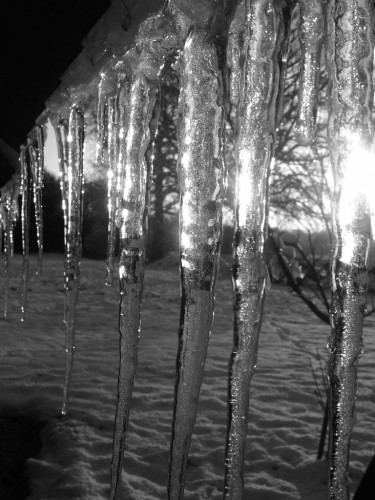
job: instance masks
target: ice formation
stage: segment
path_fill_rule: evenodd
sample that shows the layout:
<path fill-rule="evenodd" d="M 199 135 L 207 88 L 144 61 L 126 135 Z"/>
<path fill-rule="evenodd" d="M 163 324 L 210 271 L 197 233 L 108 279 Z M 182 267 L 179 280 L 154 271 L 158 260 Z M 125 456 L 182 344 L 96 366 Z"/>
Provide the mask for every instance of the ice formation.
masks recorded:
<path fill-rule="evenodd" d="M 19 214 L 18 202 L 19 188 L 19 175 L 15 175 L 1 190 L 0 205 L 0 222 L 2 235 L 4 242 L 4 307 L 4 318 L 7 319 L 8 309 L 10 265 L 13 254 L 13 230 Z"/>
<path fill-rule="evenodd" d="M 121 192 L 121 163 L 119 160 L 119 144 L 121 139 L 119 133 L 119 119 L 123 118 L 123 114 L 126 113 L 127 105 L 119 102 L 117 75 L 109 74 L 102 74 L 99 86 L 98 105 L 97 118 L 98 124 L 97 128 L 98 132 L 96 159 L 98 165 L 106 165 L 108 169 L 108 237 L 105 285 L 111 286 L 113 282 L 114 262 L 114 256 L 117 237 L 117 230 L 119 218 L 119 199 Z M 121 134 L 125 131 L 122 127 Z M 118 117 L 121 109 L 121 117 Z"/>
<path fill-rule="evenodd" d="M 31 135 L 35 136 L 35 140 L 29 137 L 26 145 L 21 146 L 19 159 L 20 161 L 20 174 L 19 185 L 21 200 L 22 251 L 23 253 L 22 274 L 21 315 L 21 321 L 25 320 L 27 302 L 29 275 L 29 242 L 30 220 L 31 196 L 31 189 L 33 193 L 33 197 L 35 214 L 38 251 L 38 261 L 37 274 L 42 274 L 43 238 L 43 201 L 44 173 L 44 138 L 42 126 L 36 125 L 33 130 Z"/>
<path fill-rule="evenodd" d="M 137 363 L 137 355 L 140 331 L 140 320 L 145 262 L 145 251 L 147 200 L 147 186 L 148 174 L 145 160 L 139 153 L 147 148 L 149 139 L 148 124 L 151 116 L 155 95 L 154 89 L 150 87 L 141 73 L 135 76 L 131 84 L 131 95 L 126 140 L 121 146 L 125 181 L 119 208 L 121 212 L 119 277 L 120 281 L 120 352 L 119 391 L 116 411 L 113 460 L 112 467 L 111 498 L 114 498 L 122 466 L 124 440 L 129 414 L 132 389 Z"/>
<path fill-rule="evenodd" d="M 225 191 L 224 148 L 225 110 L 223 70 L 219 56 L 222 47 L 217 47 L 210 33 L 202 29 L 192 29 L 186 41 L 181 60 L 181 87 L 179 105 L 180 121 L 179 136 L 179 157 L 178 161 L 180 192 L 180 241 L 182 294 L 175 394 L 168 493 L 168 499 L 183 498 L 185 471 L 189 447 L 197 412 L 201 382 L 213 317 L 214 291 L 222 233 L 222 204 Z"/>
<path fill-rule="evenodd" d="M 263 255 L 267 226 L 268 181 L 270 165 L 275 141 L 276 119 L 276 106 L 278 95 L 280 74 L 278 56 L 283 40 L 284 28 L 281 7 L 271 1 L 255 1 L 246 4 L 246 21 L 243 34 L 242 62 L 237 115 L 238 138 L 237 143 L 237 170 L 233 279 L 234 291 L 234 343 L 229 365 L 228 400 L 228 424 L 225 460 L 225 475 L 224 498 L 241 499 L 243 495 L 243 468 L 248 416 L 250 383 L 256 364 L 258 340 L 261 324 L 264 299 L 269 280 L 268 272 Z M 233 53 L 236 58 L 241 54 Z"/>
<path fill-rule="evenodd" d="M 38 133 L 38 143 L 35 144 L 30 141 L 28 148 L 28 153 L 30 168 L 33 190 L 33 198 L 35 210 L 35 214 L 37 235 L 37 241 L 39 253 L 38 258 L 38 273 L 42 275 L 43 234 L 43 211 L 42 196 L 44 175 L 44 166 L 43 168 L 44 158 L 43 149 L 44 149 L 42 132 L 40 127 L 37 127 Z"/>
<path fill-rule="evenodd" d="M 301 54 L 300 71 L 299 93 L 298 97 L 299 103 L 299 113 L 296 125 L 294 130 L 296 138 L 301 145 L 309 145 L 313 141 L 315 130 L 315 122 L 317 110 L 321 56 L 322 49 L 324 38 L 324 2 L 321 0 L 299 0 L 300 12 L 300 37 Z"/>
<path fill-rule="evenodd" d="M 365 186 L 374 163 L 370 153 L 372 147 L 373 55 L 373 38 L 374 20 L 373 3 L 369 0 L 349 0 L 344 2 L 328 2 L 327 20 L 328 24 L 327 67 L 330 73 L 329 87 L 329 116 L 328 131 L 335 184 L 335 196 L 333 210 L 334 225 L 337 241 L 332 263 L 332 303 L 331 314 L 332 332 L 329 343 L 330 357 L 329 375 L 330 383 L 330 402 L 329 499 L 350 499 L 348 481 L 350 437 L 353 425 L 355 403 L 357 388 L 357 363 L 362 351 L 362 326 L 366 303 L 367 274 L 366 260 L 371 234 L 369 203 Z"/>
<path fill-rule="evenodd" d="M 119 231 L 120 255 L 119 269 L 120 295 L 120 360 L 113 451 L 110 498 L 115 499 L 120 479 L 139 341 L 152 152 L 149 145 L 157 129 L 160 73 L 166 60 L 180 57 L 177 66 L 181 77 L 179 148 L 181 290 L 181 308 L 168 492 L 169 500 L 183 499 L 186 463 L 196 415 L 201 382 L 213 315 L 215 279 L 221 239 L 222 203 L 225 191 L 224 144 L 225 114 L 228 101 L 226 66 L 230 77 L 230 104 L 237 109 L 237 173 L 233 275 L 234 295 L 234 341 L 229 366 L 228 399 L 228 426 L 225 461 L 224 498 L 237 499 L 243 498 L 243 467 L 249 405 L 250 382 L 256 365 L 257 347 L 268 276 L 263 256 L 268 212 L 268 178 L 281 106 L 283 69 L 287 56 L 289 24 L 295 0 L 261 0 L 225 1 L 191 0 L 188 8 L 182 0 L 168 0 L 160 13 L 141 23 L 134 48 L 111 62 L 102 74 L 99 88 L 97 160 L 108 167 L 108 248 L 106 284 L 112 285 L 116 236 Z M 362 325 L 367 283 L 366 256 L 371 233 L 368 195 L 363 193 L 372 140 L 372 117 L 373 3 L 369 0 L 299 0 L 301 60 L 298 118 L 295 129 L 296 140 L 305 145 L 313 142 L 317 101 L 319 68 L 324 34 L 328 32 L 327 51 L 330 150 L 335 180 L 334 221 L 337 243 L 332 265 L 332 300 L 329 379 L 331 411 L 329 497 L 336 500 L 349 499 L 348 483 L 349 450 L 357 382 L 356 367 L 362 347 Z M 74 106 L 68 119 L 56 122 L 65 226 L 65 312 L 67 361 L 62 412 L 66 412 L 73 359 L 81 248 L 83 140 L 83 114 Z M 21 150 L 21 178 L 23 245 L 24 252 L 22 314 L 26 304 L 27 278 L 29 184 L 28 161 L 32 170 L 40 255 L 42 247 L 42 186 L 43 136 L 39 127 L 36 142 Z M 17 214 L 18 179 L 1 189 L 0 220 L 4 234 L 5 266 L 5 290 L 12 247 L 12 227 Z M 363 168 L 359 177 L 355 167 L 358 157 Z M 5 294 L 5 317 L 7 310 L 7 290 Z"/>
<path fill-rule="evenodd" d="M 125 439 L 129 416 L 132 391 L 137 364 L 141 317 L 141 310 L 145 262 L 145 253 L 150 175 L 150 166 L 146 154 L 155 131 L 155 118 L 153 114 L 159 91 L 159 75 L 170 49 L 168 38 L 173 35 L 164 32 L 165 24 L 169 21 L 161 14 L 144 22 L 136 48 L 127 53 L 119 65 L 118 116 L 117 136 L 118 145 L 117 172 L 113 172 L 117 184 L 112 188 L 113 196 L 111 201 L 112 217 L 112 228 L 117 223 L 119 227 L 120 253 L 119 265 L 120 303 L 119 329 L 120 337 L 120 360 L 118 380 L 118 397 L 116 409 L 111 476 L 110 498 L 115 499 L 119 481 L 121 476 Z M 111 111 L 111 98 L 108 102 L 109 124 L 108 144 L 109 156 L 116 154 L 113 140 L 109 140 L 111 136 L 111 124 L 114 124 L 116 113 Z M 111 240 L 108 245 L 111 251 Z"/>
<path fill-rule="evenodd" d="M 55 126 L 57 140 L 60 169 L 60 179 L 63 203 L 65 252 L 64 273 L 65 303 L 64 311 L 66 358 L 66 367 L 63 396 L 62 413 L 67 414 L 70 382 L 74 356 L 76 319 L 76 308 L 78 299 L 80 278 L 81 240 L 82 214 L 83 206 L 82 202 L 83 192 L 83 158 L 84 136 L 84 117 L 79 108 L 71 107 L 68 121 L 62 120 Z"/>
<path fill-rule="evenodd" d="M 44 162 L 44 130 L 43 126 L 38 125 L 36 128 L 36 132 L 38 152 L 38 169 L 35 186 L 36 186 L 36 203 L 35 203 L 37 214 L 37 241 L 39 253 L 38 254 L 38 273 L 42 274 L 43 270 L 43 266 L 42 262 L 43 256 L 43 230 L 44 226 L 43 219 L 43 193 L 42 195 L 44 184 L 44 171 L 45 167 Z"/>
<path fill-rule="evenodd" d="M 117 96 L 108 98 L 108 221 L 109 219 L 108 228 L 107 264 L 106 285 L 112 285 L 113 280 L 115 247 L 116 243 L 116 208 L 118 208 L 117 198 L 118 188 L 117 180 L 118 152 L 118 103 Z"/>
<path fill-rule="evenodd" d="M 26 312 L 29 272 L 29 240 L 30 218 L 30 181 L 29 177 L 28 154 L 26 146 L 22 146 L 20 153 L 21 174 L 20 181 L 20 193 L 22 198 L 21 207 L 22 239 L 23 264 L 22 265 L 22 285 L 21 308 L 21 321 L 24 321 Z"/>

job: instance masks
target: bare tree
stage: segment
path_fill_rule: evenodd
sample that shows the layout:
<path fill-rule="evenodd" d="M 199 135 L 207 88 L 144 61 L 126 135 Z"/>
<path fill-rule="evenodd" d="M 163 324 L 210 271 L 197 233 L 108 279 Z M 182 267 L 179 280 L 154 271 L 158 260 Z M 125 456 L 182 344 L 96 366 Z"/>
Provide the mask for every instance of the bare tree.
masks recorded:
<path fill-rule="evenodd" d="M 161 93 L 160 114 L 158 126 L 158 132 L 153 143 L 153 169 L 151 189 L 150 220 L 150 227 L 149 258 L 153 260 L 161 259 L 170 248 L 172 237 L 169 230 L 176 225 L 171 223 L 171 219 L 176 219 L 179 196 L 177 176 L 177 156 L 178 152 L 177 129 L 177 110 L 179 90 L 176 72 L 168 71 L 164 76 L 161 87 Z"/>

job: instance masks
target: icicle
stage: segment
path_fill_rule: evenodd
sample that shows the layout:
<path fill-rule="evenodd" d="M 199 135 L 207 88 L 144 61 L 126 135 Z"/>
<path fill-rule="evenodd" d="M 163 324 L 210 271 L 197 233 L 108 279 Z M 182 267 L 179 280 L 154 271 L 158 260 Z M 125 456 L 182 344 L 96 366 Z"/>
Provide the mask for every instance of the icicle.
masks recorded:
<path fill-rule="evenodd" d="M 366 259 L 371 231 L 369 201 L 372 197 L 373 157 L 370 153 L 372 141 L 372 120 L 373 86 L 372 77 L 374 12 L 372 0 L 330 0 L 328 7 L 328 30 L 327 67 L 330 73 L 329 92 L 329 121 L 328 128 L 332 165 L 335 183 L 335 193 L 333 209 L 334 227 L 336 235 L 336 248 L 332 263 L 332 301 L 331 318 L 332 330 L 329 343 L 330 363 L 329 368 L 330 392 L 329 499 L 334 500 L 348 500 L 350 496 L 348 484 L 350 438 L 353 425 L 357 384 L 357 371 L 358 359 L 362 351 L 362 335 L 363 315 L 365 310 L 367 281 Z"/>
<path fill-rule="evenodd" d="M 4 281 L 5 285 L 4 298 L 4 318 L 7 319 L 8 313 L 9 291 L 10 265 L 10 261 L 12 254 L 12 227 L 10 218 L 8 213 L 5 213 L 4 238 Z"/>
<path fill-rule="evenodd" d="M 104 162 L 104 154 L 107 134 L 106 127 L 107 104 L 106 93 L 107 89 L 105 87 L 105 75 L 102 73 L 101 78 L 99 85 L 98 100 L 97 121 L 98 133 L 96 155 L 96 161 L 98 165 L 102 165 Z"/>
<path fill-rule="evenodd" d="M 110 500 L 115 498 L 121 474 L 126 431 L 128 423 L 132 390 L 137 363 L 145 258 L 147 232 L 148 194 L 150 173 L 147 171 L 149 166 L 145 156 L 154 128 L 153 112 L 158 94 L 160 74 L 167 55 L 172 55 L 175 49 L 176 39 L 171 27 L 171 20 L 162 9 L 162 13 L 148 19 L 140 26 L 136 47 L 127 53 L 123 61 L 116 69 L 122 71 L 120 91 L 118 96 L 119 114 L 119 165 L 117 178 L 118 196 L 117 222 L 120 227 L 120 261 L 119 265 L 120 305 L 119 330 L 120 334 L 120 361 L 118 381 L 118 397 L 116 409 L 111 476 Z"/>
<path fill-rule="evenodd" d="M 115 219 L 115 225 L 119 228 L 121 227 L 122 219 L 122 209 L 121 209 L 125 178 L 125 170 L 123 166 L 125 163 L 125 155 L 126 151 L 124 147 L 126 137 L 128 132 L 129 124 L 130 94 L 130 82 L 129 77 L 124 75 L 119 86 L 118 97 L 118 126 L 117 130 L 118 136 L 117 140 L 118 144 L 118 149 L 117 153 L 118 157 L 115 172 L 114 171 L 115 179 L 115 189 L 112 193 L 114 198 L 112 201 L 114 208 L 113 214 Z"/>
<path fill-rule="evenodd" d="M 30 160 L 30 164 L 33 183 L 33 194 L 37 234 L 37 240 L 39 253 L 37 274 L 42 274 L 42 264 L 43 242 L 43 214 L 42 201 L 43 179 L 44 178 L 43 171 L 43 165 L 42 163 L 44 155 L 41 156 L 39 149 L 34 146 L 36 145 L 29 143 L 28 149 Z"/>
<path fill-rule="evenodd" d="M 270 0 L 259 0 L 246 3 L 246 27 L 243 52 L 242 81 L 238 119 L 237 162 L 238 166 L 236 194 L 233 281 L 234 289 L 234 344 L 229 363 L 227 445 L 226 443 L 224 498 L 243 499 L 243 467 L 248 415 L 250 382 L 256 365 L 258 338 L 261 324 L 264 299 L 269 280 L 267 269 L 264 260 L 264 250 L 267 222 L 267 199 L 269 168 L 272 155 L 276 122 L 276 104 L 279 85 L 279 53 L 282 47 L 284 29 L 281 8 L 279 2 Z"/>
<path fill-rule="evenodd" d="M 279 87 L 278 96 L 276 104 L 276 127 L 278 128 L 283 118 L 283 96 L 285 83 L 287 74 L 289 53 L 291 43 L 291 39 L 292 18 L 295 14 L 296 0 L 290 0 L 286 2 L 282 2 L 282 8 L 284 24 L 284 34 L 278 58 L 280 71 L 279 80 Z"/>
<path fill-rule="evenodd" d="M 186 464 L 192 432 L 196 417 L 200 389 L 213 316 L 214 290 L 222 233 L 222 205 L 225 189 L 225 175 L 223 159 L 223 147 L 225 123 L 223 84 L 223 77 L 218 56 L 219 47 L 215 46 L 214 38 L 205 30 L 192 29 L 183 50 L 181 76 L 179 145 L 180 221 L 181 280 L 182 290 L 180 324 L 171 448 L 168 499 L 179 499 L 183 497 Z"/>
<path fill-rule="evenodd" d="M 116 204 L 118 188 L 116 181 L 117 180 L 118 162 L 118 105 L 118 101 L 117 97 L 110 97 L 108 101 L 108 215 L 109 219 L 108 226 L 108 236 L 106 272 L 106 285 L 111 286 L 113 282 L 114 258 L 116 239 Z"/>
<path fill-rule="evenodd" d="M 110 148 L 109 129 L 111 127 L 109 113 L 110 113 L 109 106 L 109 99 L 115 98 L 117 95 L 118 86 L 117 77 L 117 72 L 109 69 L 107 73 L 101 73 L 101 78 L 99 83 L 98 92 L 97 124 L 97 137 L 96 158 L 96 162 L 98 166 L 106 165 L 108 158 L 108 153 Z"/>
<path fill-rule="evenodd" d="M 325 34 L 324 17 L 324 2 L 321 0 L 299 0 L 300 10 L 300 34 L 301 56 L 301 64 L 299 86 L 299 108 L 298 117 L 294 131 L 297 141 L 302 145 L 308 145 L 312 142 L 315 132 L 315 124 L 319 87 L 319 82 L 321 51 Z"/>
<path fill-rule="evenodd" d="M 83 183 L 83 159 L 84 137 L 84 118 L 82 112 L 74 106 L 70 111 L 68 124 L 63 120 L 55 127 L 58 149 L 60 172 L 60 180 L 63 200 L 64 220 L 65 252 L 64 275 L 65 299 L 64 317 L 66 346 L 66 369 L 63 394 L 62 413 L 67 414 L 69 390 L 74 356 L 74 351 L 76 320 L 76 309 L 79 291 L 81 248 L 81 242 Z"/>
<path fill-rule="evenodd" d="M 27 149 L 23 146 L 20 153 L 21 173 L 21 185 L 20 190 L 22 198 L 21 212 L 22 232 L 22 250 L 23 254 L 22 275 L 22 287 L 21 310 L 21 321 L 24 321 L 26 312 L 29 275 L 29 240 L 30 218 L 30 186 L 29 169 L 27 155 Z"/>
<path fill-rule="evenodd" d="M 4 317 L 6 320 L 8 313 L 9 284 L 10 272 L 10 262 L 13 255 L 13 229 L 18 217 L 18 203 L 19 187 L 20 179 L 16 174 L 1 190 L 0 205 L 0 219 L 4 234 L 4 313 Z"/>
<path fill-rule="evenodd" d="M 235 15 L 229 29 L 228 48 L 227 61 L 228 59 L 228 66 L 230 70 L 229 85 L 230 103 L 236 106 L 239 105 L 241 81 L 241 77 L 240 56 L 243 44 L 243 39 L 245 19 L 245 0 L 242 0 L 236 10 Z"/>
<path fill-rule="evenodd" d="M 125 438 L 128 423 L 132 390 L 137 363 L 137 356 L 140 333 L 140 321 L 145 261 L 145 250 L 147 230 L 147 184 L 148 174 L 144 155 L 150 140 L 149 125 L 155 103 L 158 86 L 146 79 L 142 74 L 134 75 L 130 88 L 129 110 L 120 110 L 120 159 L 125 181 L 121 195 L 119 213 L 121 217 L 120 238 L 120 262 L 119 267 L 120 289 L 120 318 L 119 322 L 120 338 L 120 362 L 118 384 L 118 398 L 116 410 L 111 479 L 110 499 L 114 500 L 121 475 Z M 123 95 L 124 99 L 120 98 L 120 105 L 127 103 L 127 97 Z M 128 120 L 128 126 L 124 127 L 122 119 Z"/>
<path fill-rule="evenodd" d="M 64 244 L 66 248 L 67 242 L 67 237 L 66 233 L 67 227 L 67 194 L 68 182 L 67 178 L 68 166 L 68 153 L 67 149 L 68 121 L 63 119 L 59 119 L 58 123 L 54 123 L 54 127 L 56 138 L 58 155 L 59 169 L 60 187 L 62 198 L 62 207 L 64 219 Z"/>
<path fill-rule="evenodd" d="M 37 203 L 36 208 L 37 220 L 37 239 L 39 255 L 38 256 L 38 274 L 42 276 L 43 268 L 43 198 L 42 199 L 44 184 L 44 131 L 42 126 L 37 125 L 36 130 L 38 153 L 38 161 L 37 184 L 37 194 L 36 199 Z"/>
<path fill-rule="evenodd" d="M 117 228 L 120 224 L 119 205 L 119 200 L 121 196 L 123 181 L 121 167 L 121 161 L 119 158 L 119 140 L 121 141 L 125 135 L 124 123 L 126 123 L 126 107 L 124 102 L 118 102 L 125 98 L 129 99 L 129 87 L 125 77 L 119 89 L 118 78 L 118 72 L 112 69 L 106 73 L 102 73 L 98 91 L 98 138 L 96 160 L 98 165 L 106 165 L 108 169 L 108 235 L 106 269 L 106 277 L 105 282 L 107 286 L 111 286 L 113 282 L 114 256 L 117 238 Z M 121 116 L 118 115 L 120 110 Z"/>

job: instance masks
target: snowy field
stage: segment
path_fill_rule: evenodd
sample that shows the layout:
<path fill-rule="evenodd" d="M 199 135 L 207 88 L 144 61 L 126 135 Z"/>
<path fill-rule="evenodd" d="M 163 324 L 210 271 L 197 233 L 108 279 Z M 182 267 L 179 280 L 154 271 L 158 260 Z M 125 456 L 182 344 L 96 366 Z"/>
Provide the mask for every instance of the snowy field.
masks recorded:
<path fill-rule="evenodd" d="M 40 453 L 26 462 L 32 492 L 28 500 L 103 500 L 108 498 L 113 422 L 115 409 L 118 359 L 118 286 L 104 287 L 104 262 L 83 259 L 76 343 L 76 353 L 69 414 L 63 417 L 59 414 L 65 365 L 64 332 L 62 321 L 64 300 L 62 273 L 63 256 L 47 255 L 44 261 L 44 276 L 30 279 L 28 315 L 24 324 L 20 323 L 19 316 L 21 257 L 13 259 L 8 321 L 0 320 L 0 374 L 1 378 L 0 415 L 35 418 L 42 426 Z M 315 392 L 314 371 L 323 391 L 323 383 L 320 364 L 325 362 L 328 328 L 317 319 L 285 287 L 272 287 L 268 295 L 260 342 L 257 369 L 252 385 L 250 417 L 245 468 L 245 500 L 322 500 L 326 498 L 326 460 L 316 461 L 316 454 L 323 415 Z M 179 285 L 178 268 L 166 259 L 162 265 L 147 267 L 139 362 L 134 391 L 119 500 L 165 500 L 174 384 L 179 308 Z M 215 322 L 210 342 L 197 420 L 190 450 L 184 498 L 192 500 L 222 499 L 223 458 L 225 442 L 227 366 L 232 341 L 231 286 L 228 272 L 222 271 L 217 285 Z M 375 451 L 375 353 L 374 320 L 369 320 L 365 328 L 365 353 L 360 361 L 356 427 L 353 435 L 351 457 L 351 478 L 354 491 Z M 31 271 L 36 269 L 35 256 L 31 262 Z"/>

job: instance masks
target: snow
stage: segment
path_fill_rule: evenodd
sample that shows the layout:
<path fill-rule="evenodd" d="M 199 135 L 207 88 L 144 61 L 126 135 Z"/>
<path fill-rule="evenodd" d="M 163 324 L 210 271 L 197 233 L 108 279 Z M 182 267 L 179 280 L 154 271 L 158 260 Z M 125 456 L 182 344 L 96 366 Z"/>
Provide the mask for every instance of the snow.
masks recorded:
<path fill-rule="evenodd" d="M 25 323 L 20 323 L 21 270 L 23 257 L 16 255 L 12 263 L 8 321 L 0 320 L 0 375 L 1 379 L 0 414 L 7 411 L 14 415 L 34 416 L 44 423 L 42 434 L 42 449 L 39 456 L 26 460 L 32 493 L 27 500 L 103 500 L 108 498 L 113 426 L 116 400 L 118 361 L 118 281 L 111 287 L 104 287 L 105 262 L 82 259 L 80 300 L 78 306 L 75 364 L 71 386 L 70 411 L 65 417 L 60 414 L 65 363 L 63 312 L 64 308 L 63 255 L 45 255 L 44 276 L 35 276 L 37 255 L 31 257 L 28 308 Z M 329 333 L 328 327 L 317 320 L 286 288 L 275 286 L 268 293 L 262 330 L 260 337 L 257 369 L 251 386 L 249 427 L 245 460 L 245 500 L 249 498 L 260 500 L 322 500 L 326 498 L 327 478 L 326 461 L 315 460 L 323 414 L 317 400 L 311 362 L 320 381 L 319 358 L 327 359 L 326 344 Z M 119 499 L 136 500 L 166 499 L 179 313 L 179 275 L 173 259 L 165 259 L 163 263 L 147 266 L 138 370 L 135 381 Z M 228 271 L 222 269 L 216 290 L 217 301 L 214 324 L 209 346 L 196 423 L 189 455 L 184 498 L 191 500 L 222 499 L 226 421 L 227 369 L 232 340 L 231 284 Z M 365 353 L 359 362 L 359 392 L 356 423 L 351 446 L 351 478 L 354 491 L 375 451 L 375 402 L 373 396 L 375 339 L 371 334 L 375 320 L 369 319 L 364 329 Z"/>

